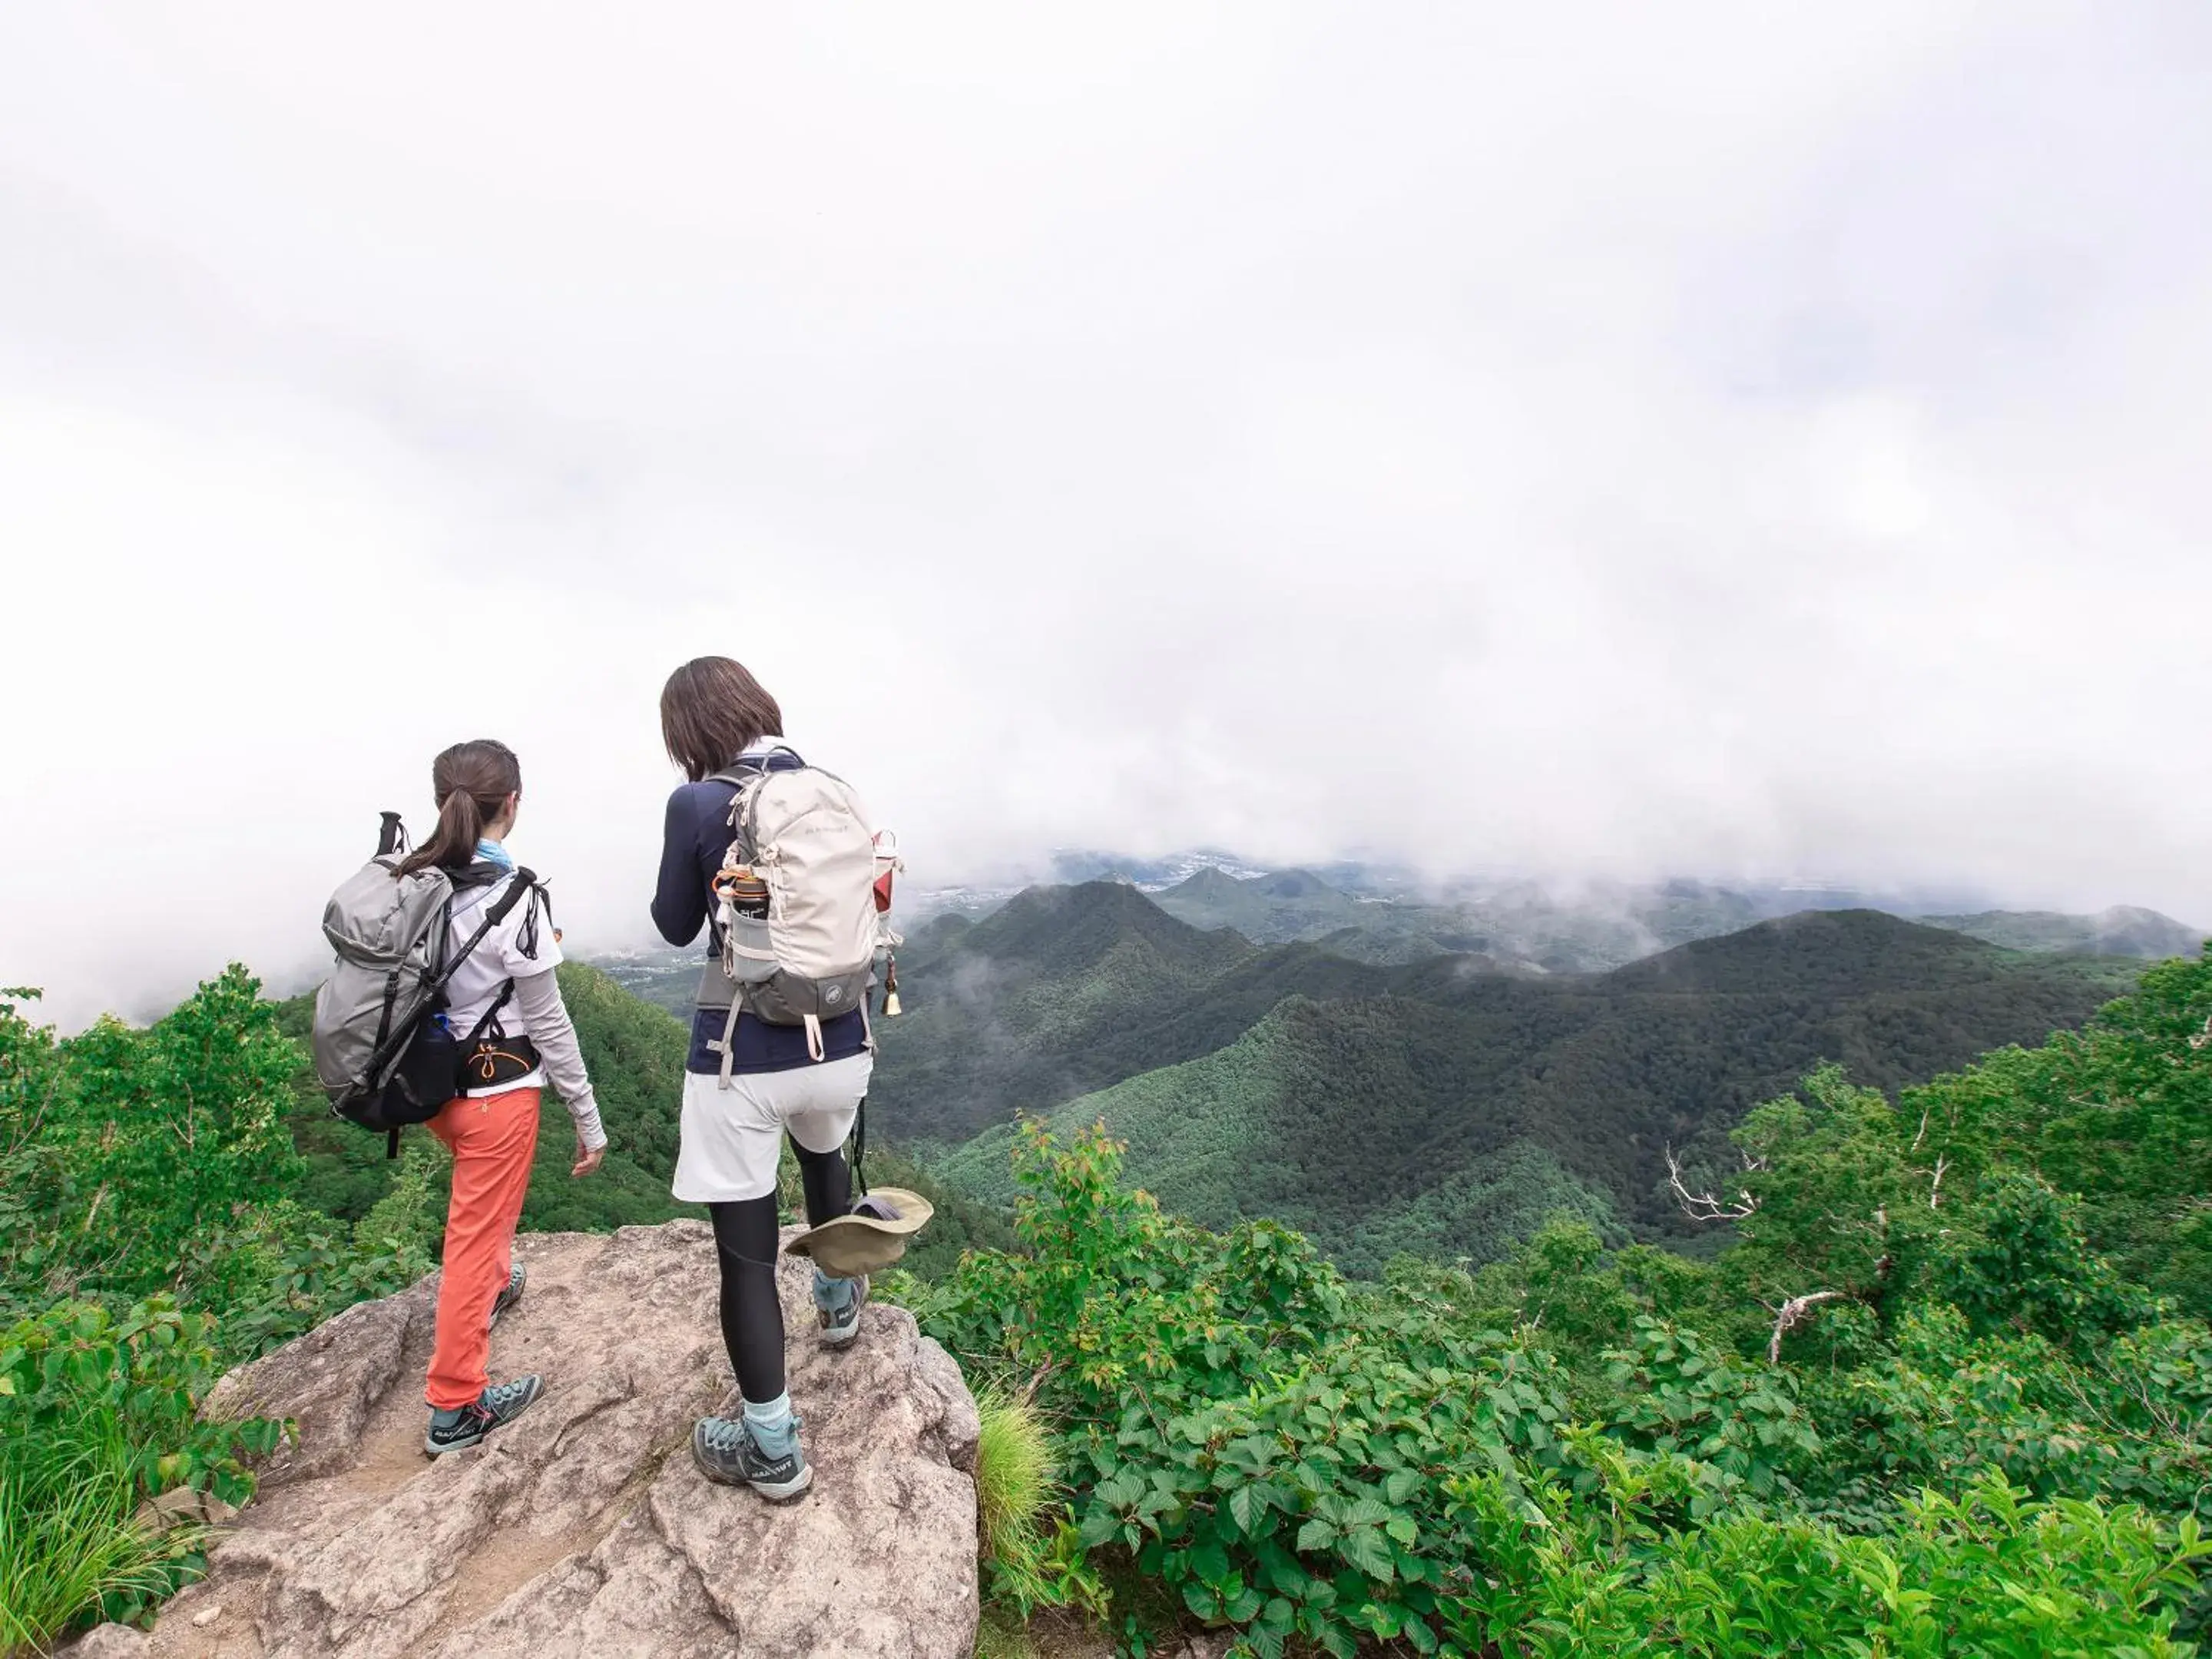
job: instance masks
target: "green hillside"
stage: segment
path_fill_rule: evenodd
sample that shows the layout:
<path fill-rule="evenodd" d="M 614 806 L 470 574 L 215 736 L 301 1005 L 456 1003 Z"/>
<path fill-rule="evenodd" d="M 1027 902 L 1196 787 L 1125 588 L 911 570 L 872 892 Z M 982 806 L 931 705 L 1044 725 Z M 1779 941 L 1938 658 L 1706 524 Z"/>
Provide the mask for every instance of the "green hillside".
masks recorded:
<path fill-rule="evenodd" d="M 1124 996 L 1111 1053 L 1119 1060 L 1156 1041 L 1167 1064 L 1053 1099 L 1078 1073 L 1042 1045 L 999 1080 L 1034 1084 L 1030 1106 L 1065 1132 L 1101 1117 L 1127 1144 L 1131 1177 L 1206 1225 L 1267 1215 L 1298 1228 L 1346 1267 L 1370 1273 L 1400 1249 L 1441 1259 L 1489 1260 L 1551 1208 L 1581 1213 L 1607 1229 L 1664 1238 L 1683 1224 L 1666 1186 L 1668 1146 L 1695 1172 L 1723 1156 L 1726 1135 L 1747 1109 L 1826 1060 L 1885 1089 L 1926 1079 L 1988 1050 L 2079 1024 L 2112 994 L 2111 978 L 2065 959 L 2026 957 L 1874 911 L 1809 913 L 1688 945 L 1607 975 L 1567 979 L 1480 973 L 1449 958 L 1386 971 L 1353 967 L 1306 945 L 1247 953 L 1212 980 L 1203 998 L 1168 1009 Z M 933 1164 L 961 1190 L 1002 1200 L 1011 1131 L 1001 1122 Z M 1030 994 L 1082 1002 L 1080 979 L 1033 985 Z M 1236 1040 L 1198 1051 L 1205 1034 L 1247 1022 Z M 886 1092 L 908 1074 L 887 1070 Z"/>
<path fill-rule="evenodd" d="M 1132 887 L 1106 882 L 1028 890 L 978 923 L 946 917 L 920 933 L 901 954 L 906 1014 L 880 1025 L 878 1085 L 885 1133 L 904 1140 L 955 1143 L 1023 1109 L 1039 1109 L 1157 1066 L 1208 1053 L 1233 1041 L 1286 994 L 1351 994 L 1369 977 L 1361 966 L 1303 945 L 1264 951 L 1232 931 L 1200 932 L 1170 917 Z"/>
<path fill-rule="evenodd" d="M 1171 1210 L 1215 1229 L 1267 1218 L 1297 1228 L 1336 1261 L 1370 1274 L 1401 1251 L 1442 1260 L 1492 1261 L 1556 1212 L 1580 1214 L 1616 1237 L 1622 1234 L 1609 1196 L 1571 1175 L 1551 1152 L 1528 1139 L 1451 1123 L 1444 1104 L 1466 1081 L 1454 1016 L 1419 1004 L 1379 1000 L 1318 1004 L 1296 996 L 1285 1000 L 1231 1046 L 1203 1058 L 1147 1073 L 1061 1107 L 1048 1120 L 1056 1133 L 1071 1137 L 1097 1121 L 1126 1146 L 1129 1176 Z M 1012 1123 L 994 1127 L 932 1165 L 946 1183 L 988 1201 L 1010 1205 L 1016 1194 L 1012 1158 L 1019 1130 Z M 1413 1147 L 1459 1139 L 1443 1178 L 1408 1188 L 1403 1164 Z M 1377 1101 L 1392 1102 L 1386 1130 L 1370 1121 Z"/>

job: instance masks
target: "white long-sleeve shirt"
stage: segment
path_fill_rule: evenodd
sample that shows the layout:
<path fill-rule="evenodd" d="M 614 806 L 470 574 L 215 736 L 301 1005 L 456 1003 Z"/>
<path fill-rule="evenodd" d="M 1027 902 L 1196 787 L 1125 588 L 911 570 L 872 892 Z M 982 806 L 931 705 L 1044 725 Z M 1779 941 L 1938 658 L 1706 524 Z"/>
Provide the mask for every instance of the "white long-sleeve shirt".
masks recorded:
<path fill-rule="evenodd" d="M 606 1137 L 578 1042 L 553 970 L 564 960 L 558 943 L 534 896 L 517 903 L 490 931 L 454 972 L 447 985 L 447 1018 L 457 1036 L 465 1039 L 492 1007 L 510 979 L 515 992 L 499 1016 L 502 1030 L 527 1036 L 539 1055 L 540 1066 L 524 1077 L 465 1092 L 471 1097 L 546 1085 L 549 1079 L 575 1123 L 580 1139 L 588 1151 L 605 1146 Z M 456 894 L 452 921 L 451 948 L 458 951 L 482 925 L 483 910 L 498 901 L 517 878 L 509 875 L 495 883 Z"/>

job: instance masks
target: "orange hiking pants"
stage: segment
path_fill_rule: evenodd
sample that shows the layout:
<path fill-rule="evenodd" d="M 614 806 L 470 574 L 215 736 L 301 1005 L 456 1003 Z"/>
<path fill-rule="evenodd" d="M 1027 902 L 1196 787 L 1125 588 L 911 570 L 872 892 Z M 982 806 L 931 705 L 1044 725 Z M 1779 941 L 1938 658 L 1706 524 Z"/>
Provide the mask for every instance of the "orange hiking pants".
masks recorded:
<path fill-rule="evenodd" d="M 434 1347 L 425 1395 L 434 1409 L 455 1409 L 475 1401 L 487 1382 L 492 1305 L 510 1276 L 513 1240 L 529 1182 L 536 1147 L 541 1090 L 526 1088 L 478 1098 L 459 1097 L 448 1102 L 428 1127 L 453 1152 L 454 1164 L 435 1322 Z"/>

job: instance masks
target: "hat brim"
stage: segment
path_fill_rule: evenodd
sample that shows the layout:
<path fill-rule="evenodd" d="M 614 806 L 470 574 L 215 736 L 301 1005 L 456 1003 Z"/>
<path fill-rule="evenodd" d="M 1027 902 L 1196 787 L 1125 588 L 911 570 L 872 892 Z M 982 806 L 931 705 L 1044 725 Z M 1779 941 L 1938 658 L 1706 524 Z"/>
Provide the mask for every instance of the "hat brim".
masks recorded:
<path fill-rule="evenodd" d="M 785 1254 L 811 1258 L 823 1271 L 835 1276 L 848 1277 L 883 1270 L 903 1256 L 907 1240 L 933 1217 L 933 1206 L 919 1194 L 903 1188 L 876 1188 L 871 1195 L 882 1197 L 900 1212 L 896 1220 L 857 1214 L 835 1218 L 792 1240 L 785 1248 Z"/>

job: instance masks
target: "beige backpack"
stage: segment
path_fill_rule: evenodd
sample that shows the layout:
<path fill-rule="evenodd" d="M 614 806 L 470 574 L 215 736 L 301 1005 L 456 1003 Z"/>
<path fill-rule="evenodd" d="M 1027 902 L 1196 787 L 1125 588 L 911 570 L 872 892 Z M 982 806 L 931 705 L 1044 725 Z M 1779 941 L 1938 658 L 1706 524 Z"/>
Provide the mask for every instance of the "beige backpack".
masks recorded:
<path fill-rule="evenodd" d="M 726 1085 L 736 1019 L 740 1010 L 771 1024 L 806 1027 L 811 1054 L 822 1059 L 821 1023 L 857 1011 L 866 1018 L 877 956 L 902 942 L 889 921 L 890 873 L 899 866 L 892 836 L 877 832 L 856 791 L 828 771 L 802 764 L 777 769 L 749 768 L 716 775 L 738 787 L 729 817 L 733 838 L 714 887 L 723 949 L 721 969 L 737 989 L 720 1050 Z"/>

